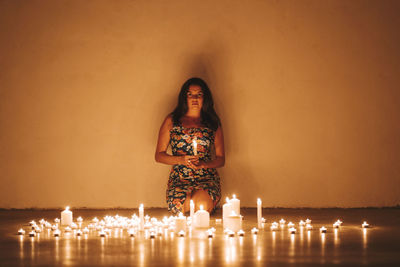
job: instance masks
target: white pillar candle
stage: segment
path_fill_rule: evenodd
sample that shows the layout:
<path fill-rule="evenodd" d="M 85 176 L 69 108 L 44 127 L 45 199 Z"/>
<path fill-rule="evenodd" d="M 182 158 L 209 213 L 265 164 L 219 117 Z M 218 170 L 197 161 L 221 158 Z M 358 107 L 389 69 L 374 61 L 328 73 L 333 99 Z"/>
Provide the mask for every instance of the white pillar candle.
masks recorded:
<path fill-rule="evenodd" d="M 193 217 L 194 213 L 195 205 L 193 200 L 190 200 L 190 216 L 192 224 L 193 222 Z"/>
<path fill-rule="evenodd" d="M 193 218 L 194 227 L 199 228 L 208 228 L 209 226 L 210 216 L 208 212 L 204 210 L 202 205 L 200 205 L 200 209 L 195 213 Z"/>
<path fill-rule="evenodd" d="M 140 204 L 139 211 L 139 228 L 142 232 L 144 229 L 144 209 L 143 204 Z"/>
<path fill-rule="evenodd" d="M 186 217 L 181 213 L 180 212 L 178 217 L 175 217 L 175 232 L 178 233 L 181 231 L 186 231 L 186 226 L 187 222 L 186 221 Z"/>
<path fill-rule="evenodd" d="M 194 137 L 193 142 L 193 151 L 194 155 L 197 155 L 197 137 Z"/>
<path fill-rule="evenodd" d="M 228 197 L 226 198 L 226 202 L 223 206 L 223 210 L 222 208 L 223 214 L 223 220 L 225 220 L 225 218 L 231 214 L 232 210 L 232 203 L 231 205 L 230 201 Z"/>
<path fill-rule="evenodd" d="M 232 206 L 232 210 L 238 215 L 240 215 L 240 200 L 236 198 L 236 196 L 237 195 L 233 194 L 233 198 L 229 201 Z"/>
<path fill-rule="evenodd" d="M 262 225 L 262 202 L 260 198 L 258 198 L 257 201 L 257 214 L 258 228 L 261 229 Z"/>
<path fill-rule="evenodd" d="M 233 211 L 232 212 L 229 216 L 226 217 L 226 224 L 224 224 L 224 227 L 234 232 L 238 232 L 241 228 L 241 216 L 237 214 Z"/>
<path fill-rule="evenodd" d="M 73 215 L 71 210 L 70 212 L 68 205 L 65 210 L 61 212 L 61 225 L 66 225 L 68 226 L 72 224 L 73 220 Z"/>

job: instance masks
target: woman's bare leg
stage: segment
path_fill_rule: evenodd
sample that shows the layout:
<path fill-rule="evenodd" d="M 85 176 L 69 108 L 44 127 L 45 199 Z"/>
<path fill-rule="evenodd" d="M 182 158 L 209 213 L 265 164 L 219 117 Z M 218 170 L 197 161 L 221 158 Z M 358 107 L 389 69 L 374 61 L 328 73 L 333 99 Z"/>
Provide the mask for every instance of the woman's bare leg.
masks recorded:
<path fill-rule="evenodd" d="M 213 209 L 213 201 L 209 195 L 205 190 L 197 190 L 193 192 L 191 198 L 194 201 L 195 205 L 195 209 L 196 211 L 200 209 L 200 205 L 203 205 L 203 209 L 209 211 L 207 212 L 211 212 Z"/>
<path fill-rule="evenodd" d="M 190 212 L 190 200 L 192 199 L 191 195 L 193 194 L 187 194 L 186 198 L 183 204 L 183 206 L 182 213 L 184 214 Z"/>

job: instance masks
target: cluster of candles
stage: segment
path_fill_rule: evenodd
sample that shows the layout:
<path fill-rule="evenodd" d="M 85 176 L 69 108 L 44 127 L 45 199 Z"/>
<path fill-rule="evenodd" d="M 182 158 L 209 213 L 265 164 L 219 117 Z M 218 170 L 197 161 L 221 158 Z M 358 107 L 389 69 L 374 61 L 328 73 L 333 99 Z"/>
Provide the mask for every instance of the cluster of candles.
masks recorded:
<path fill-rule="evenodd" d="M 83 228 L 83 217 L 78 217 L 74 223 L 73 219 L 73 215 L 68 206 L 61 214 L 61 219 L 57 218 L 51 223 L 43 219 L 40 220 L 38 225 L 34 220 L 29 223 L 31 228 L 29 234 L 30 237 L 34 237 L 45 229 L 52 232 L 53 236 L 57 237 L 61 236 L 60 226 L 62 226 L 65 234 L 72 234 L 80 236 L 95 232 L 98 236 L 103 237 L 110 235 L 112 231 L 121 233 L 125 230 L 130 237 L 135 237 L 138 232 L 143 232 L 153 238 L 157 235 L 170 232 L 182 237 L 189 231 L 195 229 L 205 230 L 209 239 L 215 236 L 216 228 L 210 228 L 210 215 L 202 206 L 195 212 L 195 205 L 192 200 L 190 203 L 190 216 L 186 217 L 181 213 L 177 216 L 164 217 L 161 221 L 144 214 L 144 208 L 142 203 L 139 208 L 139 216 L 133 214 L 131 218 L 120 216 L 106 216 L 101 220 L 94 218 Z M 229 236 L 244 236 L 245 233 L 242 228 L 242 222 L 243 216 L 240 215 L 240 201 L 234 194 L 231 199 L 227 198 L 222 210 L 222 216 L 224 233 Z M 258 228 L 254 227 L 251 231 L 252 234 L 258 234 L 259 229 L 264 228 L 266 221 L 262 216 L 261 204 L 261 200 L 257 199 L 257 222 Z M 272 222 L 270 228 L 271 231 L 283 230 L 286 225 L 286 221 L 282 219 L 278 222 Z M 301 229 L 305 229 L 309 231 L 313 229 L 310 218 L 304 221 L 300 220 L 298 224 Z M 291 234 L 295 234 L 296 230 L 295 225 L 291 222 L 287 223 L 288 230 Z M 333 228 L 340 228 L 343 222 L 338 220 L 333 224 Z M 327 228 L 323 226 L 318 230 L 322 233 L 327 233 Z M 361 228 L 368 228 L 369 224 L 364 221 Z M 25 231 L 21 228 L 18 232 L 19 235 L 25 235 Z M 216 219 L 216 224 L 221 223 L 221 219 Z"/>

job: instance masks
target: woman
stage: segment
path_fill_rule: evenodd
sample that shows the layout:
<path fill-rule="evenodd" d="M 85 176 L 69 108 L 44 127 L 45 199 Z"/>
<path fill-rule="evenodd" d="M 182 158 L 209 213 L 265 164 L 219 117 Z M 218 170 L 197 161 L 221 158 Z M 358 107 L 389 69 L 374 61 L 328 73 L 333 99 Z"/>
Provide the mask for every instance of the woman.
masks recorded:
<path fill-rule="evenodd" d="M 177 106 L 173 112 L 166 117 L 160 129 L 155 156 L 156 161 L 164 164 L 173 165 L 169 176 L 167 192 L 167 199 L 168 209 L 175 214 L 182 212 L 184 213 L 190 211 L 190 200 L 194 201 L 196 211 L 202 205 L 206 211 L 213 212 L 221 197 L 220 179 L 216 168 L 223 167 L 225 162 L 224 142 L 220 120 L 214 109 L 212 95 L 206 83 L 201 78 L 191 78 L 184 83 L 179 94 Z M 170 143 L 172 150 L 172 155 L 167 154 L 166 151 Z M 214 147 L 215 155 L 213 158 L 211 152 Z M 197 154 L 196 149 L 193 140 L 197 143 Z"/>

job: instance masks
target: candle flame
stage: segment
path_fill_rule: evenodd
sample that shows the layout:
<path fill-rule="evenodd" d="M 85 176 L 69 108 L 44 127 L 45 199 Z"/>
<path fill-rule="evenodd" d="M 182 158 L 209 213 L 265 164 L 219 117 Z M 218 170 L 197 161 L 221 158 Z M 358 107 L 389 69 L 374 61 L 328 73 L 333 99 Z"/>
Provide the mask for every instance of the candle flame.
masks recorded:
<path fill-rule="evenodd" d="M 229 201 L 229 197 L 226 197 L 226 202 L 229 203 L 230 199 Z"/>
<path fill-rule="evenodd" d="M 203 205 L 200 205 L 200 210 L 203 210 Z"/>
<path fill-rule="evenodd" d="M 68 205 L 66 208 L 66 211 L 68 211 L 70 207 Z"/>
<path fill-rule="evenodd" d="M 257 204 L 261 204 L 261 199 L 259 197 L 257 200 Z"/>
<path fill-rule="evenodd" d="M 236 199 L 236 195 L 234 193 L 233 195 L 233 199 Z"/>

